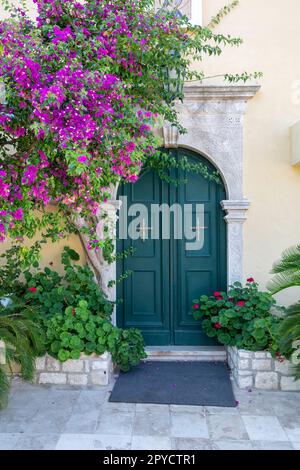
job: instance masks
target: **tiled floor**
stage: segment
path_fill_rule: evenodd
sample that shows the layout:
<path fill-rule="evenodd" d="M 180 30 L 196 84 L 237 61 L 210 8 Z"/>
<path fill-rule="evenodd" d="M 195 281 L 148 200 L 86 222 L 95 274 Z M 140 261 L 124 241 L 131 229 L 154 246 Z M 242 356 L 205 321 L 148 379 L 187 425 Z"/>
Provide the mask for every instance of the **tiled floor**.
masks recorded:
<path fill-rule="evenodd" d="M 109 404 L 108 399 L 112 386 L 87 390 L 62 387 L 44 387 L 21 383 L 16 381 L 13 387 L 8 408 L 0 413 L 0 450 L 9 449 L 103 449 L 188 450 L 257 450 L 300 450 L 300 393 L 251 392 L 235 390 L 236 398 L 240 405 L 236 409 L 226 408 L 131 404 Z"/>

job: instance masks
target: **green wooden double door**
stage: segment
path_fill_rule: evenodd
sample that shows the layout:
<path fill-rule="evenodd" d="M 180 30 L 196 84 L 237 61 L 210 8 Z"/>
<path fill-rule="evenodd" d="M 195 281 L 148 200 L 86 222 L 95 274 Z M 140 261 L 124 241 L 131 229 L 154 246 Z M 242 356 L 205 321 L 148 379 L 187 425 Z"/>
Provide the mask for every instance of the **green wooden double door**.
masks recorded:
<path fill-rule="evenodd" d="M 124 280 L 117 283 L 117 295 L 120 302 L 117 308 L 117 325 L 126 328 L 135 327 L 141 329 L 147 345 L 209 345 L 216 344 L 203 333 L 200 323 L 195 321 L 191 312 L 192 301 L 204 294 L 211 295 L 214 291 L 226 289 L 226 230 L 224 216 L 220 202 L 226 198 L 223 185 L 209 180 L 201 175 L 181 170 L 174 170 L 173 177 L 187 182 L 177 185 L 164 181 L 154 172 L 146 171 L 135 184 L 126 184 L 119 190 L 119 196 L 127 196 L 127 211 L 134 204 L 144 204 L 151 215 L 151 205 L 180 205 L 183 214 L 186 207 L 192 212 L 193 229 L 197 227 L 196 205 L 202 205 L 203 211 L 200 230 L 204 230 L 204 242 L 199 250 L 187 249 L 187 240 L 184 235 L 180 240 L 174 230 L 175 224 L 171 217 L 169 240 L 162 236 L 162 222 L 161 220 L 159 236 L 153 239 L 152 226 L 154 220 L 149 219 L 140 232 L 141 238 L 134 240 L 130 238 L 118 241 L 117 249 L 120 254 L 131 248 L 133 252 L 131 256 L 121 257 L 117 265 L 117 278 L 127 273 Z M 204 157 L 184 149 L 172 150 L 172 156 L 179 159 L 185 156 L 192 163 L 203 162 L 210 170 L 214 169 Z M 136 216 L 128 216 L 128 226 Z"/>

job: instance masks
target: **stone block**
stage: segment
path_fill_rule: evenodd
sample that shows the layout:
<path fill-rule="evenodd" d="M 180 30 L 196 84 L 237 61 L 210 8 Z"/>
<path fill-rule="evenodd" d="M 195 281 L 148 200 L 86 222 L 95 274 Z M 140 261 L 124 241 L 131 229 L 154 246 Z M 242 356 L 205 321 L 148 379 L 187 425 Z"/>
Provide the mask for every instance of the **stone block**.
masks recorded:
<path fill-rule="evenodd" d="M 109 361 L 111 358 L 110 353 L 106 352 L 100 356 L 99 357 L 100 360 L 105 361 Z"/>
<path fill-rule="evenodd" d="M 281 374 L 288 376 L 293 375 L 292 369 L 292 365 L 288 360 L 284 360 L 284 362 L 281 362 L 277 360 L 275 362 L 274 360 L 275 366 L 275 371 Z"/>
<path fill-rule="evenodd" d="M 62 384 L 66 384 L 67 380 L 67 375 L 62 373 L 41 373 L 39 377 L 38 382 L 41 384 L 55 384 L 59 385 Z"/>
<path fill-rule="evenodd" d="M 91 380 L 91 383 L 94 385 L 108 385 L 109 381 L 109 375 L 103 371 L 99 371 L 95 372 L 91 372 L 90 376 Z"/>
<path fill-rule="evenodd" d="M 50 372 L 57 372 L 61 370 L 61 362 L 50 356 L 47 356 L 46 359 L 46 370 Z"/>
<path fill-rule="evenodd" d="M 86 386 L 88 383 L 88 376 L 85 374 L 68 374 L 68 382 L 70 385 Z"/>
<path fill-rule="evenodd" d="M 108 369 L 109 363 L 107 361 L 93 360 L 90 364 L 92 370 L 106 370 Z"/>
<path fill-rule="evenodd" d="M 63 363 L 62 366 L 62 370 L 65 372 L 83 372 L 84 370 L 84 361 L 79 359 L 80 360 L 69 360 Z"/>
<path fill-rule="evenodd" d="M 238 353 L 238 357 L 241 358 L 248 359 L 252 359 L 253 355 L 254 354 L 250 351 L 243 350 L 239 350 Z"/>
<path fill-rule="evenodd" d="M 249 376 L 244 376 L 246 377 L 239 376 L 237 380 L 237 384 L 241 389 L 251 387 L 253 386 L 253 376 L 251 375 Z"/>
<path fill-rule="evenodd" d="M 256 374 L 255 381 L 255 386 L 257 389 L 266 390 L 278 390 L 279 384 L 279 378 L 277 373 L 275 372 L 259 372 Z"/>
<path fill-rule="evenodd" d="M 238 369 L 245 370 L 250 369 L 250 360 L 248 359 L 239 359 L 237 365 Z"/>
<path fill-rule="evenodd" d="M 258 371 L 271 371 L 272 369 L 272 363 L 271 359 L 253 359 L 252 364 L 252 366 L 253 370 Z"/>
<path fill-rule="evenodd" d="M 280 383 L 280 387 L 282 391 L 300 391 L 300 380 L 295 381 L 294 377 L 292 376 L 282 376 L 281 379 Z"/>
<path fill-rule="evenodd" d="M 41 357 L 37 358 L 35 362 L 36 368 L 37 371 L 41 371 L 45 370 L 46 366 L 46 356 Z"/>
<path fill-rule="evenodd" d="M 257 359 L 264 359 L 268 356 L 265 355 L 268 354 L 264 351 L 260 351 L 262 352 L 257 352 L 253 353 L 253 354 L 256 360 Z"/>
<path fill-rule="evenodd" d="M 252 370 L 251 369 L 249 370 L 237 370 L 237 374 L 235 375 L 241 376 L 245 376 L 254 375 Z"/>

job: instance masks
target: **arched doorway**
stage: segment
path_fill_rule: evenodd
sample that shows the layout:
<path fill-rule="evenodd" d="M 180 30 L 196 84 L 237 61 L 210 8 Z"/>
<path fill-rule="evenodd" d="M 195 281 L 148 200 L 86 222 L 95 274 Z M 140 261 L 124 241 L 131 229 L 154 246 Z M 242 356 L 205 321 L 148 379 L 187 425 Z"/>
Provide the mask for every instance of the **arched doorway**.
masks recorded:
<path fill-rule="evenodd" d="M 119 189 L 119 196 L 127 196 L 127 210 L 134 204 L 144 204 L 151 215 L 151 206 L 164 204 L 170 206 L 175 204 L 182 208 L 182 215 L 187 209 L 192 211 L 191 217 L 193 228 L 204 231 L 203 245 L 199 249 L 187 250 L 187 237 L 175 235 L 173 220 L 171 216 L 170 239 L 163 239 L 161 227 L 157 239 L 151 238 L 152 224 L 153 217 L 149 217 L 140 238 L 136 240 L 129 238 L 118 241 L 117 251 L 121 253 L 130 249 L 135 251 L 129 256 L 120 258 L 117 264 L 117 279 L 127 273 L 124 280 L 117 285 L 117 298 L 122 301 L 117 308 L 117 324 L 121 327 L 136 327 L 142 331 L 147 345 L 182 345 L 187 346 L 192 345 L 207 346 L 216 344 L 202 332 L 199 322 L 194 321 L 191 311 L 192 300 L 204 295 L 210 295 L 217 290 L 226 290 L 227 284 L 226 225 L 221 203 L 226 197 L 226 192 L 223 184 L 212 181 L 199 174 L 187 172 L 177 168 L 172 176 L 179 180 L 186 180 L 186 183 L 175 185 L 162 180 L 154 172 L 146 171 L 136 183 L 124 185 Z M 212 164 L 203 156 L 189 150 L 180 148 L 172 150 L 172 155 L 176 160 L 186 156 L 190 163 L 203 162 L 211 171 L 215 170 Z M 202 206 L 204 210 L 200 227 L 197 219 L 196 208 Z M 134 218 L 129 216 L 128 223 Z"/>

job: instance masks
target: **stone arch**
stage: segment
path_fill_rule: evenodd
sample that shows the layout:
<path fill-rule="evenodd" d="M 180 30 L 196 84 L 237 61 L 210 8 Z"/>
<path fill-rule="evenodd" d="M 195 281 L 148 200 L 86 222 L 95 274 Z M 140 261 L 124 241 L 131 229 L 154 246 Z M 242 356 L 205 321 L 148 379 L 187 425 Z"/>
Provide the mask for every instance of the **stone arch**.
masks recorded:
<path fill-rule="evenodd" d="M 222 168 L 215 162 L 214 158 L 203 151 L 200 147 L 198 148 L 188 145 L 179 145 L 179 147 L 185 149 L 189 150 L 195 154 L 197 154 L 205 158 L 208 162 L 214 166 L 214 167 L 218 172 L 221 178 L 223 185 L 224 185 L 227 197 L 229 197 L 229 188 L 226 176 L 224 173 Z"/>

